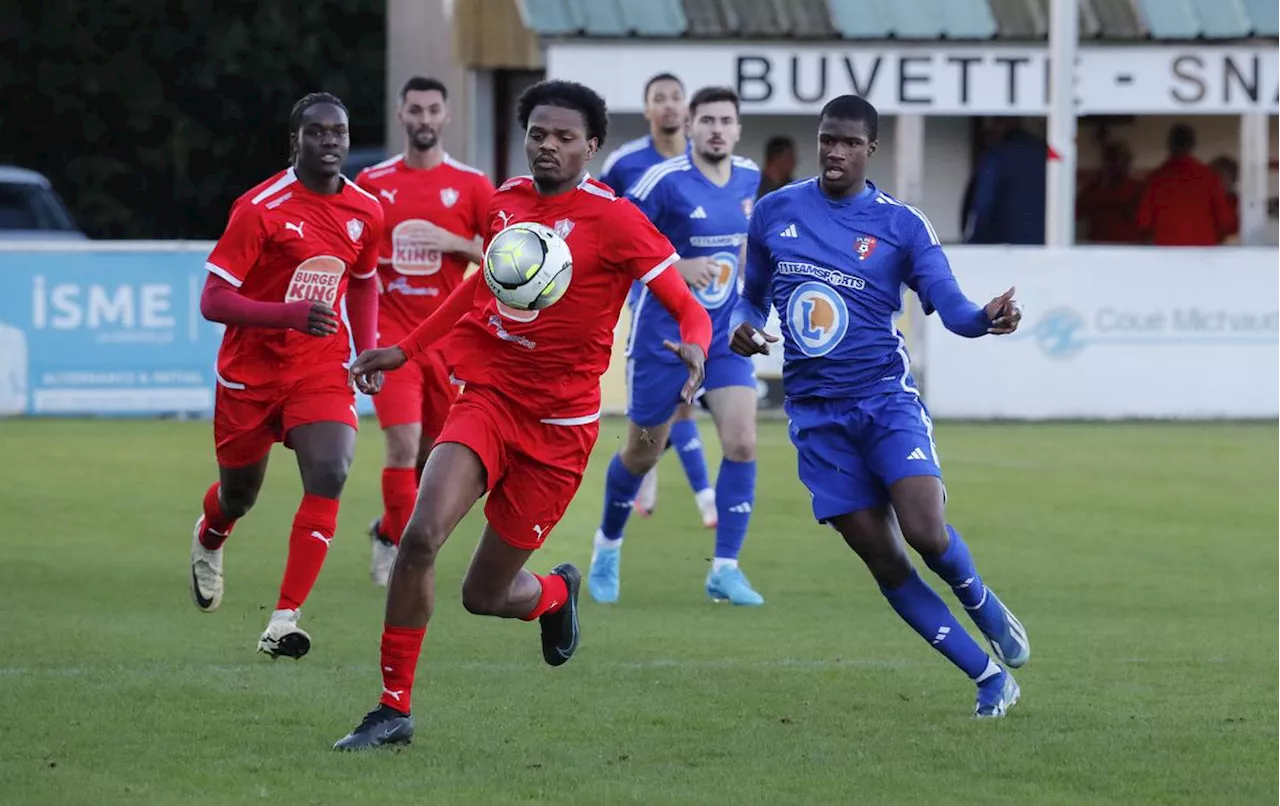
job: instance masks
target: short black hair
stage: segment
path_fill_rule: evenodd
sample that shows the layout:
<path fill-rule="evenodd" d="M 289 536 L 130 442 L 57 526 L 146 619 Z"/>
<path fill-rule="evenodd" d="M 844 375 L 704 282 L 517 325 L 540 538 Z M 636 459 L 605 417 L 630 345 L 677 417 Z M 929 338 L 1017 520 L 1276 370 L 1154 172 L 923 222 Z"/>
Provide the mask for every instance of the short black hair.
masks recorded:
<path fill-rule="evenodd" d="M 402 103 L 405 99 L 409 91 L 438 91 L 444 100 L 448 101 L 448 94 L 447 87 L 439 80 L 435 78 L 416 75 L 409 78 L 402 87 L 399 96 Z"/>
<path fill-rule="evenodd" d="M 1196 144 L 1196 137 L 1194 129 L 1186 123 L 1175 124 L 1169 131 L 1168 146 L 1173 153 L 1186 153 L 1192 151 Z"/>
<path fill-rule="evenodd" d="M 731 102 L 734 106 L 736 112 L 740 112 L 740 99 L 735 90 L 726 86 L 710 86 L 701 88 L 694 93 L 689 104 L 690 116 L 694 115 L 699 106 L 706 104 L 721 102 Z"/>
<path fill-rule="evenodd" d="M 654 84 L 664 81 L 674 81 L 683 91 L 684 85 L 680 78 L 673 74 L 668 72 L 663 72 L 650 77 L 645 84 L 642 98 L 647 103 L 649 91 Z"/>
<path fill-rule="evenodd" d="M 862 121 L 866 127 L 869 138 L 873 141 L 878 140 L 878 112 L 872 104 L 863 98 L 855 95 L 842 95 L 831 100 L 824 106 L 820 114 L 820 120 L 831 119 L 855 121 Z"/>
<path fill-rule="evenodd" d="M 597 92 L 580 83 L 563 80 L 544 80 L 529 87 L 523 92 L 518 101 L 517 116 L 522 130 L 527 130 L 529 119 L 535 107 L 545 105 L 580 111 L 584 119 L 587 137 L 596 139 L 599 147 L 604 145 L 608 127 L 608 113 L 605 101 Z"/>
<path fill-rule="evenodd" d="M 770 160 L 782 155 L 786 152 L 795 150 L 795 143 L 790 137 L 779 135 L 768 138 L 764 148 L 764 155 L 766 160 Z"/>
<path fill-rule="evenodd" d="M 297 157 L 297 146 L 295 137 L 300 127 L 303 114 L 312 106 L 317 104 L 326 103 L 334 105 L 341 109 L 349 118 L 349 113 L 345 105 L 337 96 L 327 92 L 314 92 L 304 96 L 297 101 L 292 108 L 289 117 L 289 141 L 290 145 L 289 162 L 294 163 Z"/>

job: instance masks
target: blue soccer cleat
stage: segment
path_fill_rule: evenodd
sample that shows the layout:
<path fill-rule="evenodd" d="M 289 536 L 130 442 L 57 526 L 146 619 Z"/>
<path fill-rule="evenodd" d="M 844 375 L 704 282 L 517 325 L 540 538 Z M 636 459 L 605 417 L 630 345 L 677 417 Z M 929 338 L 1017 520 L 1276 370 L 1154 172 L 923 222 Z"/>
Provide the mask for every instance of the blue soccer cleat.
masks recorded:
<path fill-rule="evenodd" d="M 1000 718 L 1006 715 L 1007 711 L 1017 703 L 1020 697 L 1020 688 L 1009 671 L 1001 670 L 999 674 L 977 684 L 977 697 L 974 715 L 977 718 Z"/>
<path fill-rule="evenodd" d="M 618 602 L 620 589 L 620 580 L 619 569 L 621 550 L 620 546 L 616 548 L 597 548 L 594 553 L 587 580 L 587 586 L 590 594 L 596 602 L 609 604 Z"/>
<path fill-rule="evenodd" d="M 728 601 L 735 605 L 748 606 L 759 606 L 764 604 L 764 598 L 753 589 L 742 571 L 736 566 L 725 566 L 718 572 L 711 570 L 706 580 L 706 592 L 715 601 Z"/>
<path fill-rule="evenodd" d="M 982 601 L 973 609 L 966 608 L 974 622 L 988 640 L 996 658 L 1010 668 L 1019 668 L 1026 664 L 1031 654 L 1027 633 L 1020 621 L 1005 606 L 988 586 L 985 591 Z"/>

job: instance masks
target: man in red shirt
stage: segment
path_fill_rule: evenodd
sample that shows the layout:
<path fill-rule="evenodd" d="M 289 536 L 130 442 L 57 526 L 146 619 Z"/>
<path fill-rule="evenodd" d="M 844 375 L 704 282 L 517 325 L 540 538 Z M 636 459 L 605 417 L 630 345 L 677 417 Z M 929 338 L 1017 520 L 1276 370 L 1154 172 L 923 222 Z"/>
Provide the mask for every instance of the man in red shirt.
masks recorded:
<path fill-rule="evenodd" d="M 409 139 L 404 153 L 363 171 L 355 181 L 381 201 L 386 223 L 379 259 L 380 300 L 378 326 L 378 346 L 396 345 L 419 323 L 428 317 L 462 281 L 469 264 L 483 260 L 478 237 L 494 187 L 481 171 L 454 160 L 445 151 L 439 134 L 449 120 L 446 87 L 436 79 L 414 76 L 403 85 L 398 115 Z M 442 352 L 437 348 L 388 378 L 381 392 L 372 399 L 387 443 L 382 482 L 384 513 L 371 526 L 372 550 L 371 575 L 376 584 L 386 586 L 404 525 L 414 507 L 420 470 L 455 397 L 457 387 L 451 383 Z"/>
<path fill-rule="evenodd" d="M 1169 137 L 1170 158 L 1149 175 L 1146 188 L 1138 212 L 1138 225 L 1155 246 L 1212 246 L 1220 244 L 1232 228 L 1231 215 L 1222 183 L 1214 171 L 1194 157 L 1195 139 L 1194 131 L 1187 124 L 1178 124 L 1171 129 Z"/>
<path fill-rule="evenodd" d="M 1096 179 L 1084 189 L 1077 201 L 1077 217 L 1087 222 L 1088 241 L 1096 243 L 1123 244 L 1138 244 L 1141 240 L 1141 233 L 1137 225 L 1137 210 L 1143 191 L 1143 186 L 1129 174 L 1132 158 L 1128 146 L 1122 142 L 1111 142 L 1104 145 L 1101 171 Z"/>
<path fill-rule="evenodd" d="M 296 453 L 305 492 L 291 529 L 287 562 L 276 608 L 258 642 L 258 651 L 300 659 L 310 649 L 310 637 L 297 626 L 301 607 L 316 581 L 335 531 L 340 496 L 354 452 L 357 424 L 354 393 L 347 368 L 352 340 L 359 351 L 374 345 L 377 314 L 376 260 L 383 227 L 383 212 L 375 199 L 340 174 L 349 149 L 348 114 L 340 100 L 325 92 L 304 96 L 290 112 L 291 166 L 242 195 L 233 205 L 227 227 L 207 260 L 208 277 L 200 305 L 204 317 L 227 326 L 218 355 L 214 431 L 219 480 L 208 489 L 193 534 L 190 585 L 195 605 L 207 612 L 218 608 L 224 591 L 222 546 L 236 523 L 253 506 L 262 484 L 272 444 L 282 442 Z M 382 380 L 372 375 L 360 379 L 362 390 L 374 393 Z M 352 334 L 337 313 L 345 298 Z"/>
<path fill-rule="evenodd" d="M 382 693 L 379 705 L 334 748 L 351 751 L 406 742 L 412 737 L 411 696 L 416 666 L 432 609 L 435 557 L 454 528 L 487 491 L 486 525 L 463 582 L 462 603 L 470 613 L 540 621 L 544 661 L 558 667 L 577 649 L 579 570 L 565 563 L 542 577 L 523 568 L 558 522 L 578 488 L 597 437 L 601 403 L 600 378 L 609 364 L 614 328 L 633 281 L 642 282 L 679 323 L 681 343 L 667 345 L 690 369 L 681 397 L 688 403 L 701 384 L 711 330 L 710 318 L 673 267 L 679 256 L 637 207 L 586 175 L 585 166 L 604 141 L 608 120 L 603 99 L 587 87 L 572 82 L 544 81 L 526 90 L 517 108 L 532 175 L 509 180 L 494 194 L 487 218 L 486 241 L 511 223 L 533 221 L 552 227 L 564 237 L 574 256 L 573 279 L 562 299 L 542 311 L 514 311 L 498 303 L 475 273 L 443 305 L 400 344 L 361 355 L 351 369 L 372 384 L 378 371 L 395 369 L 422 355 L 447 332 L 450 367 L 466 387 L 453 406 L 426 464 L 416 506 L 405 530 L 390 581 L 381 647 Z"/>

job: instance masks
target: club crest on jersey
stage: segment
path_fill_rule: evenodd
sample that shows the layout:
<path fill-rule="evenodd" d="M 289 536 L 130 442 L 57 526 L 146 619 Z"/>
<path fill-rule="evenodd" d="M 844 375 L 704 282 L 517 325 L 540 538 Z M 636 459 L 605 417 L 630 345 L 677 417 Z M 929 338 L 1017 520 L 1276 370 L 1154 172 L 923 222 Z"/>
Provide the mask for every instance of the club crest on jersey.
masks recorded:
<path fill-rule="evenodd" d="M 452 208 L 458 200 L 460 194 L 456 189 L 450 188 L 445 188 L 440 191 L 440 199 L 446 208 Z"/>
<path fill-rule="evenodd" d="M 753 210 L 754 200 L 749 197 L 742 200 L 742 207 L 745 217 L 749 219 Z"/>
<path fill-rule="evenodd" d="M 346 225 L 346 229 L 350 239 L 354 242 L 358 242 L 364 230 L 364 222 L 358 219 L 354 218 L 348 221 Z"/>
<path fill-rule="evenodd" d="M 877 237 L 872 236 L 860 236 L 855 239 L 855 251 L 860 261 L 866 260 L 874 251 L 878 243 Z"/>
<path fill-rule="evenodd" d="M 561 219 L 554 222 L 553 229 L 562 239 L 566 239 L 572 231 L 574 227 L 574 221 L 567 219 Z"/>

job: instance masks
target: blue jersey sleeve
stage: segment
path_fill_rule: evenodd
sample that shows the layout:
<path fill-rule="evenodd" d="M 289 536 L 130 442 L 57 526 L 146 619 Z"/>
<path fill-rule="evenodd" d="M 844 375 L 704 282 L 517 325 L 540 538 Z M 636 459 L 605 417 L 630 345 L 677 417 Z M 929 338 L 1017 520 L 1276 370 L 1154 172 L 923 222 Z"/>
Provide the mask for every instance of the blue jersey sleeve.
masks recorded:
<path fill-rule="evenodd" d="M 947 329 L 958 335 L 971 338 L 984 335 L 992 324 L 983 309 L 969 300 L 960 289 L 934 230 L 923 214 L 909 207 L 910 215 L 904 216 L 911 263 L 907 280 L 908 285 L 919 296 L 926 316 L 936 310 Z"/>
<path fill-rule="evenodd" d="M 744 322 L 749 323 L 759 331 L 765 327 L 770 307 L 769 296 L 773 270 L 772 256 L 765 239 L 768 231 L 764 223 L 764 210 L 757 208 L 751 216 L 748 226 L 743 288 L 736 303 L 731 320 L 731 331 Z"/>

